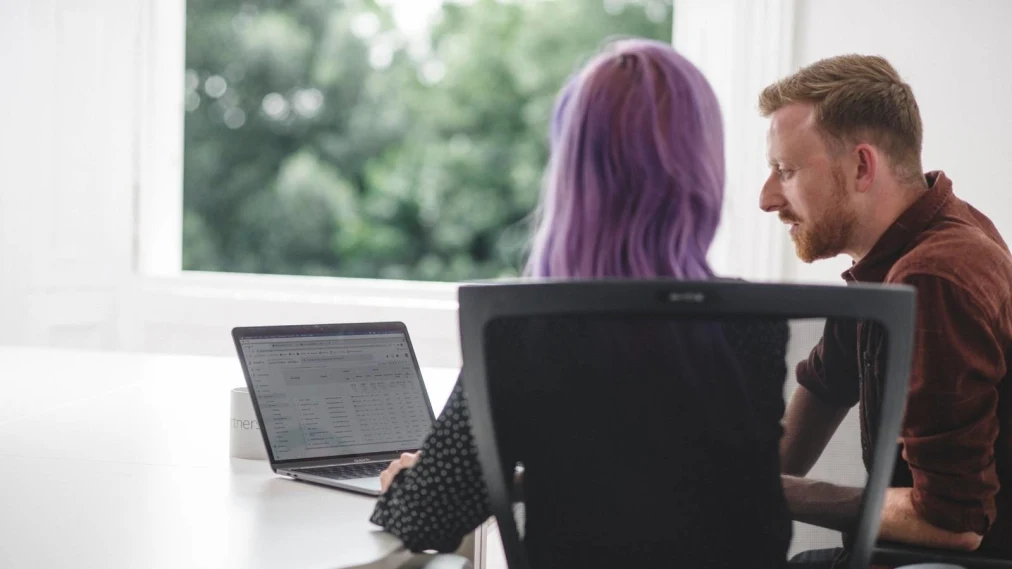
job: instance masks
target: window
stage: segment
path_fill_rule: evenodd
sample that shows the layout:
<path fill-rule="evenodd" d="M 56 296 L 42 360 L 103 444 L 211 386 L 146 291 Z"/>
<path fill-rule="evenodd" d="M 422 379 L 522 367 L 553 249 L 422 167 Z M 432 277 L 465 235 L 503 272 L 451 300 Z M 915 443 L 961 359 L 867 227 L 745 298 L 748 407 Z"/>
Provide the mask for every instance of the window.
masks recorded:
<path fill-rule="evenodd" d="M 547 153 L 548 116 L 556 93 L 570 73 L 609 36 L 636 35 L 671 41 L 672 0 L 249 0 L 187 0 L 183 169 L 183 268 L 189 270 L 449 281 L 517 275 L 521 268 Z"/>

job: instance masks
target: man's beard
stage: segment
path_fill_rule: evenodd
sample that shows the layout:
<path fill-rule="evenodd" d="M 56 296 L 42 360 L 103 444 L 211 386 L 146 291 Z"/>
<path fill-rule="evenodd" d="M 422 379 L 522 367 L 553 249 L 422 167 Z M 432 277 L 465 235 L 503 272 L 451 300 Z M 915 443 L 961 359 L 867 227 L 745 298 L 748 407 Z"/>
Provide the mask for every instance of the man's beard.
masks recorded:
<path fill-rule="evenodd" d="M 835 257 L 844 251 L 851 239 L 856 221 L 856 215 L 848 205 L 846 199 L 847 195 L 843 173 L 838 167 L 832 170 L 833 187 L 827 207 L 816 220 L 805 220 L 805 224 L 800 224 L 792 238 L 794 242 L 797 256 L 805 263 L 811 263 L 817 260 Z M 786 222 L 801 222 L 790 212 L 781 211 L 780 218 Z"/>

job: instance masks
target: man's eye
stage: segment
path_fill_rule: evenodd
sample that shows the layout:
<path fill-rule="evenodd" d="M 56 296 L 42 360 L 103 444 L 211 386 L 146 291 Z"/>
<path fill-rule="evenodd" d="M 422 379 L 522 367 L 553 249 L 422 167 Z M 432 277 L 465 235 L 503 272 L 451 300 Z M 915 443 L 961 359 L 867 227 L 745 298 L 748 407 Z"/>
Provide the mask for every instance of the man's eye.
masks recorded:
<path fill-rule="evenodd" d="M 778 168 L 777 170 L 778 176 L 782 179 L 789 179 L 794 175 L 794 170 L 786 170 Z"/>

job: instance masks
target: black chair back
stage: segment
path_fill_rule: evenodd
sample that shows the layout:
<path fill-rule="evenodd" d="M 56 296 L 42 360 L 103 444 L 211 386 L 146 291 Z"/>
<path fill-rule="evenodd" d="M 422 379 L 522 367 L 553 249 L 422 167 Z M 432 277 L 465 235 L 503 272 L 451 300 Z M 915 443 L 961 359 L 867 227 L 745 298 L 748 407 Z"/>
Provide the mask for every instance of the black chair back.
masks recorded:
<path fill-rule="evenodd" d="M 875 287 L 806 287 L 736 283 L 638 282 L 627 281 L 466 286 L 460 290 L 460 306 L 465 386 L 480 456 L 510 568 L 618 567 L 782 567 L 790 540 L 790 521 L 780 486 L 778 450 L 788 328 L 790 318 L 872 318 L 882 324 L 890 339 L 889 373 L 900 376 L 887 391 L 884 435 L 897 438 L 909 363 L 913 316 L 913 292 Z M 852 560 L 865 568 L 878 526 L 877 514 L 892 467 L 892 456 L 872 471 Z M 522 466 L 526 524 L 518 529 L 512 509 L 514 474 Z"/>

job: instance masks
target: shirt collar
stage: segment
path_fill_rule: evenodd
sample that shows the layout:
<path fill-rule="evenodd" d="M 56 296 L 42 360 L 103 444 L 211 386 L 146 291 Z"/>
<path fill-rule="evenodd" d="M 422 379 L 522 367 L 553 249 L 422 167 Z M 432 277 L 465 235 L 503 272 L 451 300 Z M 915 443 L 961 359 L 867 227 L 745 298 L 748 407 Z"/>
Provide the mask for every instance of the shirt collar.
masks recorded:
<path fill-rule="evenodd" d="M 933 171 L 924 175 L 930 189 L 900 215 L 892 225 L 887 229 L 873 246 L 867 255 L 842 274 L 843 279 L 849 282 L 857 281 L 866 282 L 882 282 L 895 262 L 900 258 L 917 235 L 923 232 L 946 204 L 950 201 L 953 194 L 952 183 L 942 171 Z"/>

